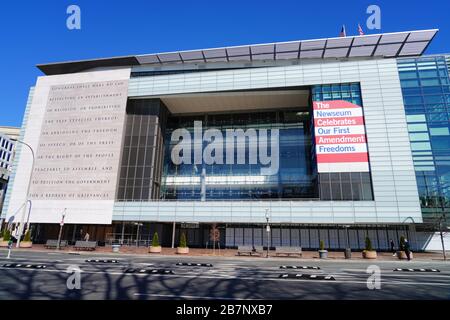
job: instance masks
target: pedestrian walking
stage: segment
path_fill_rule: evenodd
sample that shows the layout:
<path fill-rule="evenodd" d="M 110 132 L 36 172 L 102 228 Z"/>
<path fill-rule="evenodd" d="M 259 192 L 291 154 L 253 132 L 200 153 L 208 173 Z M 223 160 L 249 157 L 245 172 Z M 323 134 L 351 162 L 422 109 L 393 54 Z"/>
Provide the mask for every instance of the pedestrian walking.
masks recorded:
<path fill-rule="evenodd" d="M 391 251 L 394 257 L 396 255 L 395 244 L 393 240 L 391 238 L 390 241 L 390 245 Z"/>
<path fill-rule="evenodd" d="M 405 253 L 407 257 L 407 260 L 410 261 L 410 256 L 411 254 L 409 241 L 405 238 L 404 247 Z"/>
<path fill-rule="evenodd" d="M 84 237 L 84 241 L 89 241 L 89 238 L 90 236 L 88 232 L 87 231 Z"/>

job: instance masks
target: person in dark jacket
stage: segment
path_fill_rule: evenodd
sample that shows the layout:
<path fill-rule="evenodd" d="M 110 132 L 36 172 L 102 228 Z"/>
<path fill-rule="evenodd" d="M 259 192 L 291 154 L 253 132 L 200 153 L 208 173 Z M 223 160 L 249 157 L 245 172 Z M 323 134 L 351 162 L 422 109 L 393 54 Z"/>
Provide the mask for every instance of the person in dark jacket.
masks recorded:
<path fill-rule="evenodd" d="M 407 257 L 407 260 L 410 261 L 410 254 L 411 254 L 409 241 L 406 239 L 405 238 L 404 246 L 404 250 Z"/>
<path fill-rule="evenodd" d="M 395 244 L 393 240 L 391 238 L 390 240 L 390 248 L 393 255 L 394 256 L 396 255 Z"/>

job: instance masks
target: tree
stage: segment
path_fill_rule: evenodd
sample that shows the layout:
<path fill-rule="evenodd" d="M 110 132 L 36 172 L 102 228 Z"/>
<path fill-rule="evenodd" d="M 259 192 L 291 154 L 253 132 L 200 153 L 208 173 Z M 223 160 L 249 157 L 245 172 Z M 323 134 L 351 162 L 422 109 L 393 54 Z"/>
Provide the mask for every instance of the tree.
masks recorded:
<path fill-rule="evenodd" d="M 371 241 L 369 237 L 367 236 L 365 239 L 365 250 L 368 251 L 373 251 L 373 249 Z"/>
<path fill-rule="evenodd" d="M 28 229 L 25 234 L 23 241 L 24 242 L 31 242 L 31 231 L 32 230 Z"/>
<path fill-rule="evenodd" d="M 405 237 L 402 235 L 400 238 L 400 251 L 404 251 L 405 249 Z"/>
<path fill-rule="evenodd" d="M 182 233 L 180 237 L 180 242 L 179 247 L 182 248 L 186 248 L 187 246 L 186 236 L 185 233 Z"/>
<path fill-rule="evenodd" d="M 160 246 L 159 242 L 159 238 L 157 232 L 155 232 L 153 236 L 152 243 L 152 247 L 158 247 Z"/>
<path fill-rule="evenodd" d="M 11 239 L 11 233 L 9 229 L 5 228 L 3 235 L 3 241 L 10 241 Z"/>
<path fill-rule="evenodd" d="M 320 245 L 319 249 L 322 251 L 326 250 L 325 249 L 325 244 L 323 240 L 320 240 Z"/>

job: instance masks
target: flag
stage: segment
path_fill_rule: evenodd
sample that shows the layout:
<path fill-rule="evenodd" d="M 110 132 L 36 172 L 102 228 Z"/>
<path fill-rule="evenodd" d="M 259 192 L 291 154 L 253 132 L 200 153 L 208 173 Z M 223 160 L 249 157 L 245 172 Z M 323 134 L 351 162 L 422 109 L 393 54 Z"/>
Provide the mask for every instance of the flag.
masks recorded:
<path fill-rule="evenodd" d="M 360 36 L 364 35 L 364 32 L 360 24 L 358 24 L 358 32 Z"/>
<path fill-rule="evenodd" d="M 346 33 L 345 26 L 344 24 L 341 29 L 340 35 L 338 36 L 342 37 L 346 37 Z"/>

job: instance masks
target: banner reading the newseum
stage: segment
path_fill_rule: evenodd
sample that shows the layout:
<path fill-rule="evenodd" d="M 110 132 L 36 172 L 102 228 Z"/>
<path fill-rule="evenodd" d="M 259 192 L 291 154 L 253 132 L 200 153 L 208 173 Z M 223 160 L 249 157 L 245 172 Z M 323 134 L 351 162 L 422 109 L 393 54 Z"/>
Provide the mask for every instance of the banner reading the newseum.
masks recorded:
<path fill-rule="evenodd" d="M 314 113 L 315 140 L 318 171 L 320 173 L 345 172 L 369 172 L 368 153 L 362 107 L 346 101 L 338 100 L 332 101 L 321 101 L 313 103 Z"/>

